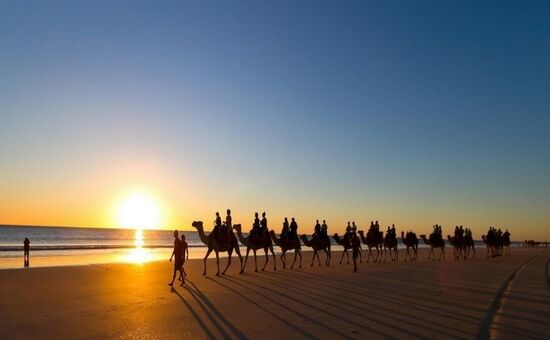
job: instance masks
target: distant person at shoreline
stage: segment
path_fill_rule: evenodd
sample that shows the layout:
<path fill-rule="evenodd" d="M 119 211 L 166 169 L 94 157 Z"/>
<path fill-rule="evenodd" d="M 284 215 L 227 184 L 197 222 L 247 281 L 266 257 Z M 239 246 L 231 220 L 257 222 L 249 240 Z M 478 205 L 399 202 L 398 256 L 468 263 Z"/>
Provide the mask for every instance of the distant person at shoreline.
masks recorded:
<path fill-rule="evenodd" d="M 30 248 L 30 241 L 26 236 L 23 243 L 24 245 L 24 266 L 27 267 L 29 266 Z"/>
<path fill-rule="evenodd" d="M 175 230 L 173 236 L 174 234 L 174 248 L 171 256 L 169 261 L 171 262 L 174 257 L 175 257 L 173 276 L 172 281 L 167 285 L 172 286 L 176 276 L 176 272 L 180 271 L 180 276 L 183 277 L 183 272 L 182 268 L 183 264 L 182 242 L 180 238 L 178 236 L 178 232 L 179 231 Z"/>

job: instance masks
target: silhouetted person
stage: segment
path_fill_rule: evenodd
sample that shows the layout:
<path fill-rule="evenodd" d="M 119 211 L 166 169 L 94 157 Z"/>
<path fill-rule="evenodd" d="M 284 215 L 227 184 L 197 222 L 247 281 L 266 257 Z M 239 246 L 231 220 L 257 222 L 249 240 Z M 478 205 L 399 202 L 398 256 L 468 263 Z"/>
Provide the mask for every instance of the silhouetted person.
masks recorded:
<path fill-rule="evenodd" d="M 176 229 L 173 234 L 174 236 L 174 249 L 169 261 L 171 262 L 173 258 L 175 258 L 174 265 L 173 277 L 171 282 L 167 284 L 171 286 L 172 286 L 176 276 L 176 272 L 178 272 L 179 271 L 181 276 L 183 276 L 182 268 L 183 264 L 182 242 L 178 236 L 178 232 Z"/>
<path fill-rule="evenodd" d="M 312 236 L 315 239 L 317 239 L 321 237 L 321 227 L 319 223 L 319 220 L 316 220 L 316 223 L 314 227 L 314 232 Z"/>
<path fill-rule="evenodd" d="M 186 259 L 188 259 L 189 252 L 188 248 L 188 244 L 187 244 L 185 235 L 182 232 L 180 245 L 181 247 L 181 252 L 182 262 L 179 280 L 182 281 L 182 284 L 185 284 L 185 278 L 187 275 L 185 271 L 184 266 Z"/>
<path fill-rule="evenodd" d="M 290 228 L 289 223 L 287 217 L 285 217 L 283 223 L 281 233 L 281 237 L 283 241 L 283 243 L 290 243 L 288 242 L 289 240 Z"/>
<path fill-rule="evenodd" d="M 29 266 L 30 246 L 30 241 L 26 236 L 23 243 L 24 245 L 24 266 L 27 267 Z"/>
<path fill-rule="evenodd" d="M 213 231 L 219 240 L 221 240 L 221 228 L 222 224 L 219 212 L 216 212 L 216 217 L 214 223 L 214 229 Z"/>
<path fill-rule="evenodd" d="M 251 228 L 250 234 L 255 235 L 255 237 L 259 237 L 260 222 L 257 211 L 256 213 L 255 211 L 255 217 L 252 226 L 252 230 Z"/>
<path fill-rule="evenodd" d="M 323 220 L 323 222 L 321 226 L 321 232 L 325 235 L 327 235 L 328 231 L 328 227 L 326 223 L 326 220 Z"/>
<path fill-rule="evenodd" d="M 227 209 L 226 221 L 225 222 L 226 229 L 228 240 L 228 242 L 231 242 L 232 224 L 231 210 L 229 209 Z"/>
<path fill-rule="evenodd" d="M 264 211 L 262 214 L 262 218 L 260 222 L 260 236 L 262 241 L 264 242 L 267 240 L 265 240 L 268 230 L 266 215 L 266 214 Z"/>
<path fill-rule="evenodd" d="M 295 245 L 297 243 L 295 242 L 300 242 L 298 236 L 297 232 L 298 228 L 297 222 L 296 222 L 294 217 L 291 218 L 290 229 L 290 235 Z"/>

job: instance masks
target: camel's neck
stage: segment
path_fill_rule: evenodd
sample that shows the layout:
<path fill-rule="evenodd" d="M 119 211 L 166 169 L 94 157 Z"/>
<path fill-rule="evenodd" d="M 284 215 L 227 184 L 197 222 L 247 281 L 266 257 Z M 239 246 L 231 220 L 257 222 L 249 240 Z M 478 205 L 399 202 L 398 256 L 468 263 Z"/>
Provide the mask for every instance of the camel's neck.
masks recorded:
<path fill-rule="evenodd" d="M 425 243 L 425 244 L 429 245 L 430 243 L 428 239 L 424 236 L 422 238 Z"/>
<path fill-rule="evenodd" d="M 341 238 L 337 235 L 336 235 L 333 237 L 335 241 L 338 245 L 342 245 L 343 242 Z"/>
<path fill-rule="evenodd" d="M 241 228 L 237 228 L 236 230 L 237 232 L 237 236 L 239 240 L 243 245 L 248 246 L 249 244 L 248 239 L 244 237 L 242 233 L 242 229 Z"/>
<path fill-rule="evenodd" d="M 272 239 L 275 244 L 276 245 L 280 247 L 282 246 L 282 243 L 280 239 L 278 238 L 277 237 L 274 231 L 272 229 L 270 232 L 270 235 Z"/>
<path fill-rule="evenodd" d="M 209 243 L 208 237 L 206 236 L 204 232 L 204 228 L 201 226 L 202 227 L 197 227 L 198 233 L 201 240 L 205 245 L 208 245 Z"/>
<path fill-rule="evenodd" d="M 309 240 L 308 240 L 307 236 L 303 236 L 305 237 L 302 237 L 302 241 L 305 243 L 303 244 L 309 247 L 312 247 L 312 242 Z"/>

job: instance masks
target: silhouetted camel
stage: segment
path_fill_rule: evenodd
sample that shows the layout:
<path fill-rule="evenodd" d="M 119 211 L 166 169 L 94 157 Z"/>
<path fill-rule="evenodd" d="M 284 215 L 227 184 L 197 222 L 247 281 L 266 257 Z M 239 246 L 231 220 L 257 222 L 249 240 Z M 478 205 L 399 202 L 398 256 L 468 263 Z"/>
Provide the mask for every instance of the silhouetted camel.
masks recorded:
<path fill-rule="evenodd" d="M 283 265 L 283 269 L 287 268 L 286 267 L 286 252 L 291 251 L 289 250 L 294 250 L 294 254 L 295 254 L 293 262 L 290 268 L 293 268 L 296 261 L 298 254 L 300 258 L 299 268 L 302 268 L 302 259 L 301 244 L 299 240 L 292 240 L 285 242 L 282 241 L 282 237 L 278 238 L 273 230 L 270 230 L 269 235 L 270 234 L 271 238 L 275 244 L 281 248 L 282 252 L 281 256 L 281 260 Z"/>
<path fill-rule="evenodd" d="M 321 265 L 320 260 L 318 253 L 320 250 L 324 251 L 326 255 L 326 259 L 325 264 L 328 265 L 330 264 L 331 255 L 330 244 L 330 240 L 326 240 L 320 239 L 314 239 L 308 240 L 307 236 L 304 234 L 299 237 L 304 243 L 305 246 L 312 248 L 314 253 L 313 256 L 311 266 L 313 266 L 315 258 L 317 258 L 319 266 Z"/>
<path fill-rule="evenodd" d="M 430 235 L 430 239 L 428 240 L 425 235 L 420 235 L 420 236 L 423 240 L 425 244 L 430 246 L 430 250 L 428 256 L 428 260 L 432 259 L 435 260 L 434 249 L 439 247 L 440 251 L 440 255 L 438 259 L 439 261 L 443 257 L 444 260 L 445 258 L 445 243 L 442 237 L 436 237 L 433 233 L 431 234 Z"/>
<path fill-rule="evenodd" d="M 475 244 L 472 236 L 470 235 L 472 234 L 468 234 L 464 236 L 464 259 L 466 259 L 469 257 L 470 251 L 472 252 L 473 256 L 474 259 L 475 257 Z"/>
<path fill-rule="evenodd" d="M 407 232 L 406 237 L 404 232 L 402 230 L 401 234 L 403 243 L 406 247 L 406 251 L 405 260 L 406 262 L 409 258 L 410 261 L 416 261 L 417 259 L 418 245 L 418 239 L 415 233 L 411 231 Z M 410 254 L 410 249 L 414 250 L 413 251 L 413 255 Z"/>
<path fill-rule="evenodd" d="M 273 249 L 273 245 L 270 237 L 267 231 L 263 237 L 258 237 L 258 235 L 250 235 L 245 238 L 242 234 L 242 229 L 240 224 L 233 227 L 237 232 L 237 236 L 240 242 L 247 247 L 244 263 L 241 269 L 241 273 L 243 273 L 246 265 L 250 250 L 252 250 L 254 255 L 255 263 L 255 271 L 258 272 L 257 263 L 257 256 L 256 251 L 260 249 L 264 250 L 266 259 L 265 263 L 262 269 L 264 272 L 269 260 L 268 250 L 272 253 L 274 261 L 274 270 L 277 271 L 276 264 L 276 257 Z"/>
<path fill-rule="evenodd" d="M 394 261 L 398 261 L 398 245 L 396 237 L 392 237 L 392 235 L 388 232 L 386 232 L 386 235 L 384 239 L 384 262 L 386 259 L 386 251 L 389 251 L 391 260 Z"/>
<path fill-rule="evenodd" d="M 234 251 L 236 252 L 240 260 L 241 270 L 242 272 L 242 258 L 236 237 L 232 231 L 230 233 L 230 239 L 228 243 L 219 243 L 211 232 L 208 236 L 205 235 L 202 221 L 193 221 L 192 226 L 197 229 L 201 241 L 209 248 L 204 258 L 204 268 L 203 275 L 206 275 L 206 261 L 212 251 L 214 251 L 216 256 L 217 270 L 216 276 L 220 274 L 219 261 L 219 252 L 228 252 L 228 261 L 226 267 L 221 274 L 225 274 L 231 263 L 232 253 Z"/>
<path fill-rule="evenodd" d="M 453 248 L 453 252 L 455 259 L 459 259 L 464 255 L 463 252 L 464 248 L 463 241 L 456 237 L 457 236 L 452 236 L 452 238 L 449 234 L 447 237 L 449 242 Z"/>
<path fill-rule="evenodd" d="M 353 250 L 353 246 L 351 243 L 350 238 L 340 238 L 338 234 L 336 232 L 333 236 L 333 238 L 337 244 L 343 246 L 344 250 L 341 257 L 339 264 L 341 264 L 343 259 L 344 253 L 347 257 L 347 264 L 349 264 L 349 255 L 348 250 Z M 362 260 L 361 247 L 359 243 L 358 251 L 357 255 L 358 255 L 360 259 L 360 263 L 362 263 Z"/>
<path fill-rule="evenodd" d="M 379 258 L 381 259 L 380 251 L 379 248 L 378 235 L 374 235 L 374 233 L 369 230 L 368 234 L 367 232 L 367 237 L 364 236 L 364 230 L 359 230 L 358 233 L 362 242 L 368 247 L 368 251 L 367 258 L 366 262 L 369 263 L 370 257 L 372 256 L 374 262 L 378 262 Z M 375 257 L 372 251 L 372 248 L 375 248 L 377 253 L 376 258 Z"/>

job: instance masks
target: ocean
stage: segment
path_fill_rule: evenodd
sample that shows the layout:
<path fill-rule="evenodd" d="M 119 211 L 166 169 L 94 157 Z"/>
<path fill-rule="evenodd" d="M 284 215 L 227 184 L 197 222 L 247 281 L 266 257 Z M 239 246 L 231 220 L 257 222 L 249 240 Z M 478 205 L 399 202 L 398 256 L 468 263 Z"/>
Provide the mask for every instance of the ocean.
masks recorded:
<path fill-rule="evenodd" d="M 113 262 L 124 262 L 141 263 L 156 260 L 169 259 L 173 244 L 173 230 L 145 230 L 94 228 L 70 227 L 22 226 L 1 225 L 0 230 L 0 269 L 11 268 L 21 268 L 23 255 L 23 241 L 25 237 L 30 238 L 31 252 L 31 263 L 33 267 L 40 266 L 51 266 L 93 264 Z M 190 248 L 190 258 L 203 258 L 207 247 L 201 242 L 197 231 L 183 231 Z M 476 241 L 476 247 L 484 247 L 483 241 Z M 336 245 L 333 241 L 336 250 L 341 250 L 340 246 Z M 426 247 L 421 240 L 420 247 Z M 278 246 L 274 251 L 279 252 Z M 400 248 L 404 246 L 399 242 Z"/>

